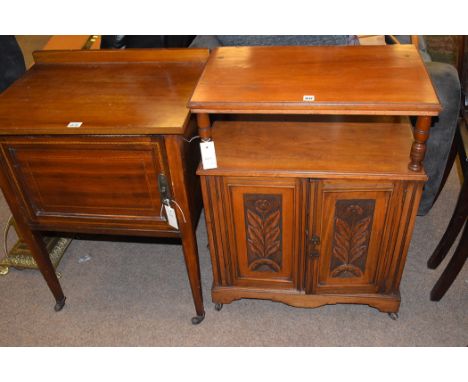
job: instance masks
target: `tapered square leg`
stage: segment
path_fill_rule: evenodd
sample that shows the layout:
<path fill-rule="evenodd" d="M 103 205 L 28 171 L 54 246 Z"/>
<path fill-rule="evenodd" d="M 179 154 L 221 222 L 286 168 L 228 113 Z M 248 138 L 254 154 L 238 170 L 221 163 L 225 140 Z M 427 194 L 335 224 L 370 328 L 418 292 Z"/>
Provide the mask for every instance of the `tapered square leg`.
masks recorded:
<path fill-rule="evenodd" d="M 54 309 L 57 312 L 61 310 L 65 304 L 66 297 L 64 295 L 53 265 L 50 259 L 49 254 L 43 240 L 42 235 L 38 232 L 32 231 L 22 223 L 17 222 L 17 227 L 22 238 L 28 246 L 34 259 L 37 263 L 38 267 L 44 278 L 56 301 Z"/>
<path fill-rule="evenodd" d="M 195 308 L 196 312 L 196 316 L 191 319 L 194 325 L 201 323 L 205 316 L 202 292 L 198 250 L 195 231 L 196 220 L 193 194 L 196 187 L 190 185 L 190 181 L 194 181 L 195 177 L 189 180 L 187 174 L 191 173 L 186 165 L 187 160 L 183 160 L 184 156 L 188 155 L 185 145 L 189 144 L 178 136 L 170 136 L 165 138 L 166 148 L 169 160 L 169 165 L 174 191 L 174 203 L 178 221 L 182 243 L 185 262 Z"/>

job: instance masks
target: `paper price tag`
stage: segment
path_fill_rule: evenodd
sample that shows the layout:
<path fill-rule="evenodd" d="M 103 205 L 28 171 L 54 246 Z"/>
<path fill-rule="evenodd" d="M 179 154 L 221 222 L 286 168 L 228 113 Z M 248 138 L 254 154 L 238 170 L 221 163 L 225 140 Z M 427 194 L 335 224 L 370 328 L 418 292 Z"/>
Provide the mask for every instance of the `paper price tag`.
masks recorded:
<path fill-rule="evenodd" d="M 217 162 L 215 150 L 214 143 L 213 141 L 209 141 L 207 142 L 201 142 L 200 144 L 202 160 L 203 169 L 207 170 L 208 169 L 212 169 L 217 168 Z"/>
<path fill-rule="evenodd" d="M 313 95 L 304 95 L 303 97 L 303 101 L 307 102 L 311 102 L 315 101 L 315 96 Z"/>
<path fill-rule="evenodd" d="M 69 128 L 77 128 L 82 127 L 80 126 L 84 123 L 82 122 L 69 122 L 67 126 Z"/>
<path fill-rule="evenodd" d="M 166 210 L 166 215 L 168 220 L 168 224 L 174 228 L 177 229 L 179 228 L 178 225 L 177 217 L 176 216 L 175 211 L 171 206 L 164 204 L 165 212 Z"/>

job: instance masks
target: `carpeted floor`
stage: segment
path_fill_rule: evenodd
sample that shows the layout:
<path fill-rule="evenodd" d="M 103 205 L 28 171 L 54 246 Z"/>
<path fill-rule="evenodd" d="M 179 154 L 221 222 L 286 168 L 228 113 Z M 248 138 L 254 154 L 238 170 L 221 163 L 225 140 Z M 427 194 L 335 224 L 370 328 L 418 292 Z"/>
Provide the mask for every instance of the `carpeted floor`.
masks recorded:
<path fill-rule="evenodd" d="M 74 240 L 59 267 L 63 289 L 68 299 L 65 308 L 59 314 L 53 311 L 53 298 L 39 272 L 30 270 L 11 270 L 8 275 L 0 277 L 0 346 L 466 346 L 468 342 L 468 270 L 466 266 L 441 302 L 437 303 L 429 301 L 429 292 L 447 261 L 436 271 L 428 270 L 425 263 L 443 233 L 452 212 L 459 186 L 458 175 L 454 170 L 439 200 L 427 216 L 417 218 L 414 236 L 401 286 L 402 300 L 399 321 L 393 321 L 386 315 L 366 306 L 352 305 L 327 306 L 315 309 L 300 309 L 269 301 L 243 300 L 224 306 L 222 311 L 216 312 L 210 299 L 211 272 L 204 219 L 200 221 L 197 233 L 207 317 L 201 325 L 195 327 L 189 323 L 194 311 L 184 265 L 181 246 L 174 244 L 133 243 Z M 5 225 L 9 212 L 2 197 L 0 201 L 0 226 Z"/>

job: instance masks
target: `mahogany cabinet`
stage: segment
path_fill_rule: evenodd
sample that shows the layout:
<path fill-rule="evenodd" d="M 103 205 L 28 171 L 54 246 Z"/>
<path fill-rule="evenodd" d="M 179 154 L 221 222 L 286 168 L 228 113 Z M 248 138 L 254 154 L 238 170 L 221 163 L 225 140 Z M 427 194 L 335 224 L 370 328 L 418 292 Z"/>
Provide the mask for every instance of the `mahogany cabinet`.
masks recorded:
<path fill-rule="evenodd" d="M 45 232 L 62 232 L 180 238 L 196 312 L 192 321 L 195 325 L 203 320 L 204 314 L 195 230 L 202 205 L 200 183 L 195 173 L 199 160 L 199 151 L 195 143 L 189 143 L 197 131 L 196 122 L 186 105 L 208 56 L 208 51 L 203 49 L 175 49 L 169 50 L 91 51 L 47 51 L 35 53 L 35 66 L 0 96 L 0 185 L 17 224 L 21 236 L 28 246 L 56 300 L 55 310 L 63 309 L 65 297 L 47 253 L 42 237 Z M 163 209 L 165 204 L 174 210 L 178 225 L 171 223 Z"/>
<path fill-rule="evenodd" d="M 298 307 L 316 307 L 327 304 L 346 303 L 368 304 L 396 318 L 400 303 L 399 287 L 423 186 L 427 178 L 422 165 L 431 114 L 436 115 L 440 107 L 428 76 L 415 49 L 396 47 L 258 47 L 252 48 L 218 48 L 210 57 L 189 104 L 198 118 L 199 131 L 204 141 L 214 141 L 217 168 L 198 168 L 201 179 L 213 273 L 212 298 L 218 310 L 225 304 L 241 298 L 269 299 Z M 413 130 L 408 115 L 418 115 L 417 127 Z"/>

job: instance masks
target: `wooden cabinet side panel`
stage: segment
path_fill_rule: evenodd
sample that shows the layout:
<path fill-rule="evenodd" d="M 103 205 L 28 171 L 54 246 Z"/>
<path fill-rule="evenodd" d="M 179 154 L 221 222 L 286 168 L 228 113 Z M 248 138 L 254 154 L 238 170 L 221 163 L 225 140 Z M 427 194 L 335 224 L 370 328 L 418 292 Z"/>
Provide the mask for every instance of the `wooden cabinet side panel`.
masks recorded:
<path fill-rule="evenodd" d="M 205 208 L 205 218 L 207 234 L 213 274 L 213 286 L 216 287 L 230 285 L 230 279 L 227 265 L 226 267 L 224 244 L 226 240 L 225 230 L 223 229 L 224 219 L 222 215 L 222 206 L 219 205 L 220 197 L 217 184 L 219 180 L 215 177 L 205 176 L 201 176 L 201 182 L 203 201 Z"/>
<path fill-rule="evenodd" d="M 393 247 L 389 249 L 389 254 L 388 263 L 383 271 L 385 272 L 383 279 L 383 292 L 389 294 L 399 294 L 399 287 L 406 259 L 414 228 L 415 220 L 421 197 L 424 183 L 422 182 L 401 182 L 401 195 L 398 201 L 398 208 L 399 213 L 396 217 L 395 223 L 395 233 L 392 242 Z"/>
<path fill-rule="evenodd" d="M 182 156 L 181 160 L 184 165 L 184 176 L 186 181 L 189 194 L 190 210 L 192 216 L 192 220 L 195 230 L 203 206 L 202 199 L 200 181 L 200 177 L 196 175 L 196 171 L 200 162 L 200 149 L 197 143 L 199 141 L 190 141 L 197 133 L 196 116 L 192 114 L 187 124 L 185 133 L 183 137 L 183 141 L 181 154 Z M 167 144 L 170 135 L 164 135 L 166 152 L 168 151 Z M 170 165 L 171 160 L 171 154 L 167 152 L 167 158 Z"/>

